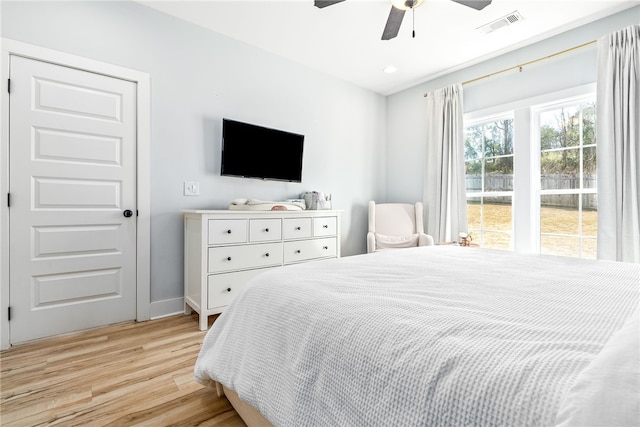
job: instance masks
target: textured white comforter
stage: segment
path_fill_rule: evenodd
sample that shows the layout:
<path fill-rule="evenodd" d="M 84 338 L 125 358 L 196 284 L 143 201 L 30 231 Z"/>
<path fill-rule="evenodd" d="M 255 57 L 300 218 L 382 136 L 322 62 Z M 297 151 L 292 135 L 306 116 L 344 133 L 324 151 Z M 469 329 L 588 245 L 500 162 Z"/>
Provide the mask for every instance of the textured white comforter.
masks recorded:
<path fill-rule="evenodd" d="M 377 253 L 282 268 L 259 275 L 217 320 L 205 338 L 195 369 L 196 379 L 205 384 L 215 380 L 232 389 L 276 426 L 446 426 L 477 425 L 534 426 L 553 425 L 560 403 L 580 372 L 588 365 L 639 304 L 640 265 L 539 256 L 520 256 L 512 253 L 460 247 L 434 246 Z"/>

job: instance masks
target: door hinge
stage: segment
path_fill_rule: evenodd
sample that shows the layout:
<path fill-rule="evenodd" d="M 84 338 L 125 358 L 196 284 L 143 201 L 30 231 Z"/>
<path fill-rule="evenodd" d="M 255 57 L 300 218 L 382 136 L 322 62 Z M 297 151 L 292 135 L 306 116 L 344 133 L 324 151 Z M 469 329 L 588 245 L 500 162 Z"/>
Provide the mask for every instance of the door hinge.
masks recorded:
<path fill-rule="evenodd" d="M 10 197 L 10 193 L 7 193 L 7 206 L 10 207 L 11 198 Z"/>
<path fill-rule="evenodd" d="M 11 321 L 12 319 L 11 313 L 12 314 L 11 310 L 11 306 L 9 306 L 8 309 L 8 321 Z"/>
<path fill-rule="evenodd" d="M 140 211 L 136 210 L 136 216 L 139 216 L 139 212 Z"/>
<path fill-rule="evenodd" d="M 8 93 L 11 93 L 11 80 L 9 77 L 7 87 Z"/>

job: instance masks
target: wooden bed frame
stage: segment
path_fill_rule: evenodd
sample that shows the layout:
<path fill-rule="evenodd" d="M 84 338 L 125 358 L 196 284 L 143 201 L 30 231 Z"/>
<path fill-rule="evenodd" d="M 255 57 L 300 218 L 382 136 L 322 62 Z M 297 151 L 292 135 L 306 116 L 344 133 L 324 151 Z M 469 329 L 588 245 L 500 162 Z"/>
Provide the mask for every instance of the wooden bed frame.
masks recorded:
<path fill-rule="evenodd" d="M 229 401 L 242 419 L 246 423 L 248 427 L 274 427 L 269 421 L 265 419 L 259 411 L 250 405 L 240 399 L 236 392 L 228 388 L 217 382 L 216 383 L 216 391 L 219 397 L 226 396 Z"/>

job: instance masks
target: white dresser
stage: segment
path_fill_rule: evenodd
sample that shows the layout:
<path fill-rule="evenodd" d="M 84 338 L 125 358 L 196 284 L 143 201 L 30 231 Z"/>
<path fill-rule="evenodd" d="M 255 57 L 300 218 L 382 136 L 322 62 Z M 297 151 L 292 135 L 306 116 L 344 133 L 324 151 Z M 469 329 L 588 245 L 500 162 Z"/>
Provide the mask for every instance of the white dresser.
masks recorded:
<path fill-rule="evenodd" d="M 330 210 L 280 211 L 186 210 L 184 214 L 184 289 L 185 314 L 190 314 L 192 309 L 199 313 L 199 330 L 207 330 L 208 315 L 221 313 L 250 278 L 270 269 L 292 264 L 340 257 L 340 211 Z"/>

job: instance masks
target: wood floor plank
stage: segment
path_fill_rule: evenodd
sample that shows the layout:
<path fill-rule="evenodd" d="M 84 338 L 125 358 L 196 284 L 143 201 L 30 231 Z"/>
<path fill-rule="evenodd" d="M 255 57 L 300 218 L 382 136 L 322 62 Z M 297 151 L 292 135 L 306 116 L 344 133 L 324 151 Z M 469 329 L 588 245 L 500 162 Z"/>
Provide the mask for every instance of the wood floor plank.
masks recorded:
<path fill-rule="evenodd" d="M 205 334 L 198 330 L 198 317 L 181 315 L 140 323 L 131 322 L 18 345 L 0 353 L 0 425 L 5 426 L 169 426 L 207 426 L 228 427 L 245 426 L 226 398 L 219 398 L 214 390 L 198 384 L 193 378 L 193 368 Z"/>

